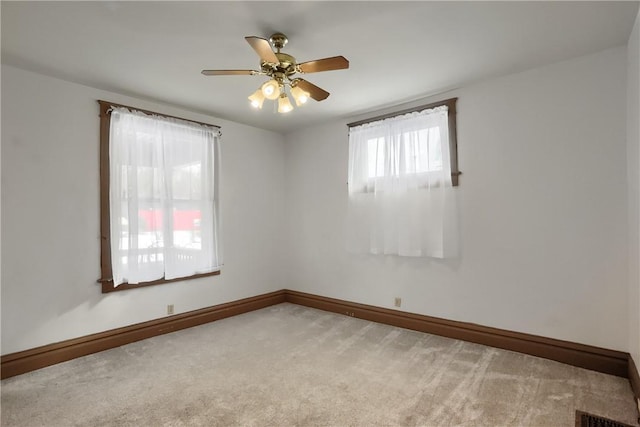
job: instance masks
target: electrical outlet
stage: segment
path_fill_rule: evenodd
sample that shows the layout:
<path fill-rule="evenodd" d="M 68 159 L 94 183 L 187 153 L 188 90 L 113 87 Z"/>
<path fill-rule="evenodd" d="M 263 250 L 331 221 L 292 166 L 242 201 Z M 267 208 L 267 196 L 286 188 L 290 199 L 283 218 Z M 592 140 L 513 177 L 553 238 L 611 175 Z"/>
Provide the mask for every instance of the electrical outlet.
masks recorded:
<path fill-rule="evenodd" d="M 174 305 L 172 304 L 168 305 L 167 306 L 167 315 L 173 315 L 174 313 Z"/>
<path fill-rule="evenodd" d="M 395 307 L 401 307 L 401 299 L 400 297 L 396 297 L 394 303 Z"/>

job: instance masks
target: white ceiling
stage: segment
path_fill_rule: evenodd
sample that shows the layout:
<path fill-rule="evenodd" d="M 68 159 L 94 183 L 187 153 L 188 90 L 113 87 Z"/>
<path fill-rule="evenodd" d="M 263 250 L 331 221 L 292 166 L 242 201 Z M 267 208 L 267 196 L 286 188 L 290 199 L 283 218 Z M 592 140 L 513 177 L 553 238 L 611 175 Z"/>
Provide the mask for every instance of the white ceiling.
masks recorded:
<path fill-rule="evenodd" d="M 507 74 L 627 43 L 638 9 L 638 2 L 399 2 L 337 2 L 331 1 L 257 2 L 15 2 L 1 1 L 2 63 L 111 91 L 157 101 L 283 133 L 332 118 L 351 116 L 437 93 L 489 77 Z M 287 35 L 290 42 L 283 51 L 295 56 L 299 62 L 339 55 L 349 58 L 351 69 L 305 75 L 306 79 L 332 93 L 326 101 L 310 103 L 287 114 L 273 113 L 272 103 L 266 101 L 262 111 L 249 108 L 247 98 L 266 78 L 262 76 L 230 76 L 206 77 L 199 74 L 202 69 L 259 69 L 259 58 L 243 38 L 249 35 L 267 38 L 277 30 Z"/>

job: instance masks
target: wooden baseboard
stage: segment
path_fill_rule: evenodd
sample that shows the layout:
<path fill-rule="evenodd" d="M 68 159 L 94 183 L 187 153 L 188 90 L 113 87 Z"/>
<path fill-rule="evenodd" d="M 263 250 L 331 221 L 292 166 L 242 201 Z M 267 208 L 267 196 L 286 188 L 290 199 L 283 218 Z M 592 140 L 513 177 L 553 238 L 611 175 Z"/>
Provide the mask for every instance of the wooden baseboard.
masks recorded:
<path fill-rule="evenodd" d="M 65 341 L 7 355 L 1 357 L 1 378 L 3 379 L 101 351 L 114 348 L 137 341 L 199 325 L 281 303 L 285 301 L 285 292 L 281 290 L 274 292 L 189 312 L 141 323 Z"/>
<path fill-rule="evenodd" d="M 461 322 L 448 320 L 356 303 L 294 291 L 286 290 L 284 299 L 288 302 L 381 323 L 447 337 L 481 344 L 545 358 L 583 368 L 627 378 L 629 374 L 628 362 L 629 354 L 617 351 L 543 337 Z"/>
<path fill-rule="evenodd" d="M 640 398 L 640 380 L 637 369 L 628 353 L 516 332 L 388 309 L 288 290 L 282 290 L 270 293 L 125 327 L 6 355 L 1 357 L 1 379 L 7 378 L 90 354 L 120 346 L 137 341 L 222 319 L 284 302 L 288 302 L 381 323 L 537 356 L 596 371 L 629 378 L 636 396 Z"/>

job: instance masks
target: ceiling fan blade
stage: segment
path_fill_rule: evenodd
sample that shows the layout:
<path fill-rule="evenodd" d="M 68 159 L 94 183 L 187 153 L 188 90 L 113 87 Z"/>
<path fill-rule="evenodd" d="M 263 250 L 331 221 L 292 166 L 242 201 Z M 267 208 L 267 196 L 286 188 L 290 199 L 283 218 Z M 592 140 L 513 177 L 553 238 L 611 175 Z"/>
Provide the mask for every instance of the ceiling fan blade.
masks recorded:
<path fill-rule="evenodd" d="M 260 73 L 254 70 L 202 70 L 202 74 L 207 76 L 230 75 L 254 75 Z"/>
<path fill-rule="evenodd" d="M 319 72 L 326 71 L 334 70 L 345 69 L 349 68 L 349 61 L 341 55 L 333 57 L 310 61 L 299 64 L 299 68 L 302 72 L 307 73 Z"/>
<path fill-rule="evenodd" d="M 273 51 L 270 44 L 268 40 L 259 37 L 253 36 L 246 36 L 245 39 L 257 53 L 263 61 L 278 64 L 279 60 Z"/>
<path fill-rule="evenodd" d="M 305 91 L 309 93 L 310 97 L 317 101 L 321 101 L 327 98 L 330 94 L 330 93 L 307 81 L 303 79 L 296 79 L 297 82 L 296 85 Z"/>

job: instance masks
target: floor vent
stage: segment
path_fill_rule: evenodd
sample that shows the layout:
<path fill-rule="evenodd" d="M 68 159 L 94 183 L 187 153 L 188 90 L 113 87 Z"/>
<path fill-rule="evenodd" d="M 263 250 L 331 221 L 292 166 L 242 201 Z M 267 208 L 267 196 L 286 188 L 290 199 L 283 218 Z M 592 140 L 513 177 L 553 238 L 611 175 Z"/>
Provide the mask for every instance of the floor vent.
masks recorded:
<path fill-rule="evenodd" d="M 576 411 L 576 427 L 634 427 L 630 425 L 609 419 L 598 416 L 580 411 Z"/>

